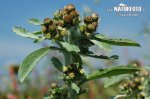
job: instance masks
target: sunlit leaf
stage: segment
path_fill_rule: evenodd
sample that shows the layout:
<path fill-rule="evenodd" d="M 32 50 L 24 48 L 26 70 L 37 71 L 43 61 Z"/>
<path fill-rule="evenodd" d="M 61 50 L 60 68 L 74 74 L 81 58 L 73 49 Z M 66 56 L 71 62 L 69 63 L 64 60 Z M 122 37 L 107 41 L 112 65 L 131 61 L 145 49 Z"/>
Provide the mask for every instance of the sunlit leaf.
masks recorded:
<path fill-rule="evenodd" d="M 70 43 L 64 42 L 60 42 L 63 47 L 68 51 L 70 52 L 71 51 L 79 52 L 81 50 L 77 47 L 79 46 L 68 44 Z"/>
<path fill-rule="evenodd" d="M 14 32 L 18 35 L 29 38 L 35 39 L 39 39 L 40 38 L 36 35 L 29 32 L 25 29 L 21 27 L 13 27 L 12 31 L 13 29 L 13 33 Z"/>
<path fill-rule="evenodd" d="M 92 39 L 102 42 L 113 45 L 124 46 L 140 46 L 138 43 L 129 39 L 119 39 L 109 38 L 100 34 L 98 34 L 94 36 L 90 39 Z"/>
<path fill-rule="evenodd" d="M 101 42 L 96 40 L 91 40 L 94 44 L 98 45 L 100 48 L 109 52 L 113 51 L 112 50 L 111 45 L 106 43 Z"/>
<path fill-rule="evenodd" d="M 35 25 L 41 25 L 43 23 L 41 21 L 35 18 L 31 18 L 31 20 L 30 18 L 28 22 Z"/>
<path fill-rule="evenodd" d="M 136 67 L 132 66 L 119 66 L 115 67 L 104 69 L 98 71 L 94 71 L 94 72 L 88 75 L 87 76 L 87 80 L 91 80 L 101 78 L 114 76 L 124 74 L 129 74 L 134 73 L 138 71 L 140 71 L 140 69 Z"/>
<path fill-rule="evenodd" d="M 42 48 L 33 52 L 26 57 L 23 61 L 19 68 L 18 75 L 19 73 L 19 78 L 20 82 L 23 82 L 24 80 L 30 73 L 34 68 L 39 61 L 46 55 L 48 54 L 48 53 L 51 49 L 48 47 L 44 47 L 46 48 Z"/>

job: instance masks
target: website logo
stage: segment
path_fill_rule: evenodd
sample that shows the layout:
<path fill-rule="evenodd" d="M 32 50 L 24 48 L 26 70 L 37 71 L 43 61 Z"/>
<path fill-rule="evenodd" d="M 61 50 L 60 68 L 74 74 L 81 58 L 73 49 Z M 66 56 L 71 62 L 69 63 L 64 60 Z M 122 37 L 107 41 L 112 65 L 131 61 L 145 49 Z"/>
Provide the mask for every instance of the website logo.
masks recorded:
<path fill-rule="evenodd" d="M 144 11 L 144 7 L 140 6 L 130 6 L 126 4 L 122 3 L 118 4 L 117 6 L 115 6 L 112 8 L 107 9 L 108 12 L 116 12 L 114 13 L 118 16 L 139 16 L 140 13 Z"/>

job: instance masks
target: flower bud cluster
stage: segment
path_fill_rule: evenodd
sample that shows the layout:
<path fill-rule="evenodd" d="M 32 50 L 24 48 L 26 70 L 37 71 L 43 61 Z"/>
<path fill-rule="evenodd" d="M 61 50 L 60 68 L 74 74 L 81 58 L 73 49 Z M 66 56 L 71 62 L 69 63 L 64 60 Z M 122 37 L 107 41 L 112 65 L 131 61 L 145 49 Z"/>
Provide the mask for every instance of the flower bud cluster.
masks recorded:
<path fill-rule="evenodd" d="M 145 93 L 147 93 L 146 91 L 147 87 L 146 89 L 147 86 L 146 81 L 147 83 L 147 79 L 149 79 L 149 72 L 146 70 L 144 69 L 135 73 L 134 74 L 133 76 L 129 78 L 129 82 L 124 83 L 123 87 L 123 91 L 129 96 L 139 97 L 136 99 L 145 99 Z M 142 67 L 142 66 L 141 62 L 137 61 L 131 61 L 129 64 L 135 67 Z"/>
<path fill-rule="evenodd" d="M 56 90 L 60 88 L 59 87 L 56 83 L 52 83 L 51 86 L 50 90 L 49 91 L 52 97 L 54 97 L 60 94 L 61 93 L 60 90 Z"/>
<path fill-rule="evenodd" d="M 80 22 L 79 14 L 77 10 L 76 12 L 75 6 L 71 4 L 70 4 L 66 6 L 54 15 L 53 19 L 47 18 L 44 19 L 44 24 L 42 26 L 42 31 L 45 37 L 45 38 L 50 39 L 60 39 L 67 35 L 68 34 L 67 27 L 78 25 Z M 60 27 L 64 29 L 63 30 L 61 29 L 60 28 Z"/>
<path fill-rule="evenodd" d="M 79 81 L 82 79 L 79 79 L 85 77 L 85 73 L 82 67 L 80 67 L 76 64 L 71 64 L 68 66 L 63 66 L 63 73 L 65 74 L 64 79 L 65 80 L 70 80 L 68 79 L 75 81 Z"/>
<path fill-rule="evenodd" d="M 63 30 L 59 28 L 61 27 L 59 26 L 63 26 L 63 22 L 61 21 L 57 21 L 57 22 L 54 20 L 49 18 L 45 18 L 44 21 L 44 25 L 43 23 L 42 28 L 43 36 L 44 34 L 45 38 L 50 39 L 60 39 L 64 36 L 67 35 L 67 32 L 64 28 Z"/>
<path fill-rule="evenodd" d="M 80 26 L 80 30 L 83 34 L 84 32 L 84 35 L 89 36 L 91 36 L 96 30 L 98 26 L 99 15 L 95 13 L 94 13 L 90 16 L 86 16 L 84 19 L 85 26 L 83 25 L 84 26 Z"/>
<path fill-rule="evenodd" d="M 80 13 L 76 10 L 74 5 L 70 4 L 69 4 L 65 6 L 64 7 L 64 8 L 60 10 L 61 19 L 62 19 L 65 24 L 65 26 L 74 26 L 80 23 L 79 14 Z"/>
<path fill-rule="evenodd" d="M 144 81 L 144 77 L 137 77 L 135 78 L 128 83 L 127 83 L 123 85 L 125 91 L 129 96 L 129 94 L 133 94 L 138 92 L 139 93 L 143 91 L 144 89 L 143 83 Z"/>
<path fill-rule="evenodd" d="M 61 86 L 57 85 L 56 83 L 52 83 L 50 89 L 49 90 L 50 94 L 50 98 L 53 99 L 59 99 L 61 97 L 63 99 L 66 97 L 67 97 L 66 89 Z"/>

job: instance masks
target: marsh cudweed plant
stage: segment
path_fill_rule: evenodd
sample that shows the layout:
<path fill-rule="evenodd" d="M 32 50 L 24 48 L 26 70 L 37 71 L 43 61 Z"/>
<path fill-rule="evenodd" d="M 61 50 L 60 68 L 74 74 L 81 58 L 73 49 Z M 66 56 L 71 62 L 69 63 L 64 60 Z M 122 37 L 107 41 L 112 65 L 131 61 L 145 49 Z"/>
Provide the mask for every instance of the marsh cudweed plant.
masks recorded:
<path fill-rule="evenodd" d="M 100 55 L 96 55 L 93 51 L 89 50 L 91 46 L 95 46 L 96 45 L 100 47 L 100 48 L 109 52 L 111 51 L 111 47 L 112 45 L 121 46 L 135 46 L 139 47 L 140 45 L 137 43 L 131 40 L 127 39 L 116 39 L 108 37 L 103 34 L 99 33 L 97 33 L 97 27 L 99 26 L 100 20 L 101 22 L 100 17 L 97 13 L 93 13 L 93 14 L 89 16 L 85 16 L 84 19 L 77 10 L 74 5 L 70 4 L 69 4 L 60 9 L 57 10 L 54 15 L 53 18 L 45 18 L 43 21 L 33 18 L 29 20 L 29 23 L 31 23 L 38 26 L 41 26 L 41 30 L 39 30 L 36 32 L 30 32 L 23 28 L 19 27 L 14 27 L 13 30 L 15 33 L 21 36 L 33 39 L 35 43 L 39 43 L 44 40 L 48 40 L 53 42 L 49 47 L 45 47 L 37 50 L 28 55 L 23 61 L 19 69 L 18 73 L 20 81 L 21 82 L 23 82 L 34 68 L 39 61 L 51 51 L 57 50 L 63 53 L 65 62 L 60 61 L 58 58 L 54 57 L 51 60 L 51 61 L 57 70 L 61 72 L 62 75 L 60 75 L 62 80 L 64 81 L 64 85 L 59 85 L 55 83 L 52 83 L 50 88 L 49 89 L 49 96 L 48 96 L 44 98 L 51 99 L 78 99 L 78 96 L 87 92 L 86 89 L 82 88 L 81 89 L 81 85 L 88 81 L 106 77 L 117 76 L 117 75 L 128 74 L 134 73 L 140 70 L 140 69 L 131 65 L 127 66 L 122 65 L 120 66 L 115 66 L 111 68 L 101 69 L 95 71 L 90 73 L 89 74 L 85 73 L 85 70 L 83 66 L 82 56 L 108 60 L 113 60 L 118 59 L 117 55 L 108 56 Z"/>

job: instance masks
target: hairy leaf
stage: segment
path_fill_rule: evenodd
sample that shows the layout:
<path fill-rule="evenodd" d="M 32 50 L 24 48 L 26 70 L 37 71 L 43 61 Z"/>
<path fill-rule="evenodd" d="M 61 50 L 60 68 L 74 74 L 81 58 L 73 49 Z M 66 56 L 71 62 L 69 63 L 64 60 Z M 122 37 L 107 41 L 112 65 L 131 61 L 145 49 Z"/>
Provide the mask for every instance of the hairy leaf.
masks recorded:
<path fill-rule="evenodd" d="M 101 70 L 97 71 L 94 72 L 88 75 L 87 76 L 87 80 L 91 80 L 101 78 L 114 76 L 124 74 L 130 74 L 135 72 L 140 71 L 140 69 L 136 67 L 130 66 L 116 66 L 118 67 L 114 67 Z"/>
<path fill-rule="evenodd" d="M 46 55 L 48 54 L 48 53 L 51 49 L 48 47 L 44 47 L 46 48 L 42 48 L 33 52 L 26 57 L 23 61 L 19 68 L 18 75 L 19 73 L 19 79 L 22 83 L 24 80 L 30 73 L 34 68 L 39 61 Z"/>
<path fill-rule="evenodd" d="M 102 59 L 113 60 L 120 58 L 118 57 L 120 56 L 114 55 L 110 56 L 98 55 L 94 55 L 86 54 L 82 54 L 89 57 L 90 57 Z"/>
<path fill-rule="evenodd" d="M 38 39 L 40 38 L 36 35 L 29 32 L 25 29 L 21 27 L 13 27 L 12 31 L 13 29 L 13 33 L 14 32 L 19 35 L 25 37 L 34 39 Z"/>
<path fill-rule="evenodd" d="M 63 64 L 62 64 L 58 58 L 54 57 L 51 59 L 52 64 L 60 71 L 62 71 Z"/>
<path fill-rule="evenodd" d="M 96 40 L 92 40 L 90 41 L 97 45 L 104 50 L 108 51 L 109 52 L 113 51 L 112 50 L 111 45 L 106 43 L 101 42 Z"/>
<path fill-rule="evenodd" d="M 70 43 L 64 42 L 60 42 L 63 47 L 68 51 L 71 52 L 72 51 L 79 52 L 81 50 L 77 47 L 79 46 L 68 44 Z"/>
<path fill-rule="evenodd" d="M 41 25 L 43 23 L 41 21 L 35 18 L 31 18 L 31 20 L 30 18 L 28 22 L 35 25 Z"/>
<path fill-rule="evenodd" d="M 124 46 L 140 46 L 138 43 L 129 39 L 119 39 L 109 38 L 100 34 L 98 34 L 94 36 L 93 35 L 92 39 L 102 42 L 113 45 Z"/>

